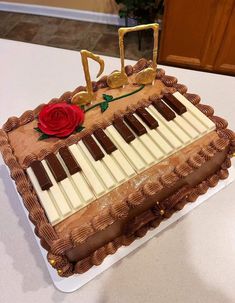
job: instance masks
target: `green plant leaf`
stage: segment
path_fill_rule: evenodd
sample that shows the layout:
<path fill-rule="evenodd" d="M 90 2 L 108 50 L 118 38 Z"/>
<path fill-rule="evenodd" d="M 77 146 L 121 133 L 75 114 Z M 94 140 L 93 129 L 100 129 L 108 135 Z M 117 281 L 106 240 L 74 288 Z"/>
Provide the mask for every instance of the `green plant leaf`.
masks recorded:
<path fill-rule="evenodd" d="M 111 95 L 103 94 L 103 99 L 108 102 L 112 101 L 113 100 L 113 96 Z"/>
<path fill-rule="evenodd" d="M 77 132 L 81 132 L 85 127 L 81 125 L 77 127 L 75 131 Z"/>
<path fill-rule="evenodd" d="M 39 136 L 38 141 L 50 138 L 50 136 L 46 134 L 42 133 L 40 137 Z"/>
<path fill-rule="evenodd" d="M 108 101 L 105 101 L 100 104 L 101 112 L 104 112 L 108 109 L 109 105 Z"/>
<path fill-rule="evenodd" d="M 35 126 L 34 130 L 40 133 L 43 133 L 40 128 L 36 127 Z"/>

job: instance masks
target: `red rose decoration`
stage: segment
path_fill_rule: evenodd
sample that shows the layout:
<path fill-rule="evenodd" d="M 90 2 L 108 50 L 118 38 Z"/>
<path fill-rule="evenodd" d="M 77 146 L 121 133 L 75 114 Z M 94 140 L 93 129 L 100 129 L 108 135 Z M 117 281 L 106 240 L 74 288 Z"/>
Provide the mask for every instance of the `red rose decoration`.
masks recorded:
<path fill-rule="evenodd" d="M 82 124 L 84 120 L 84 112 L 76 105 L 72 105 L 62 102 L 63 103 L 49 104 L 44 106 L 40 112 L 38 118 L 38 128 L 45 134 L 62 138 L 67 136 L 74 132 L 76 128 Z"/>

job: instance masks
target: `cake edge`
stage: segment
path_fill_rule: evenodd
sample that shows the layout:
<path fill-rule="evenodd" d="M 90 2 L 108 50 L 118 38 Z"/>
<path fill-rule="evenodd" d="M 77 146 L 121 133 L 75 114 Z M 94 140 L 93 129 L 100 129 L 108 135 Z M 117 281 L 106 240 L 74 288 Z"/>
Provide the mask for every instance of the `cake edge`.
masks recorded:
<path fill-rule="evenodd" d="M 25 206 L 29 212 L 30 220 L 36 222 L 35 227 L 35 233 L 44 241 L 49 245 L 48 259 L 52 266 L 57 269 L 60 276 L 69 276 L 75 272 L 71 269 L 75 266 L 69 262 L 64 254 L 71 246 L 71 239 L 59 239 L 52 226 L 48 221 L 42 208 L 35 194 L 31 192 L 32 186 L 27 178 L 23 169 L 18 162 L 11 147 L 8 142 L 7 132 L 31 121 L 33 112 L 33 120 L 40 106 L 33 111 L 26 111 L 20 118 L 12 117 L 7 120 L 11 122 L 5 124 L 4 130 L 0 130 L 0 147 L 4 161 L 10 170 L 12 179 L 16 182 L 17 189 L 21 195 Z M 223 119 L 213 115 L 214 112 L 210 106 L 199 104 L 200 97 L 193 94 L 188 94 L 186 86 L 177 83 L 176 77 L 166 76 L 162 73 L 160 78 L 167 87 L 163 92 L 173 92 L 178 91 L 182 93 L 216 124 L 216 131 L 222 141 L 212 143 L 212 147 L 216 150 L 229 146 L 229 150 L 227 159 L 231 158 L 235 148 L 235 136 L 233 132 L 227 128 L 227 122 Z M 110 244 L 102 247 L 93 253 L 93 257 L 87 257 L 90 259 L 82 260 L 84 265 L 79 266 L 84 269 L 76 272 L 84 272 L 94 265 L 99 265 L 106 256 L 116 249 Z M 135 205 L 139 205 L 143 199 L 143 194 L 147 195 L 151 194 L 151 188 L 154 187 L 150 184 L 145 184 L 144 190 L 137 190 L 137 193 L 128 198 L 129 203 Z M 226 176 L 214 174 L 218 177 L 211 177 L 214 181 L 208 180 L 209 186 L 212 186 L 217 178 L 222 179 Z M 59 99 L 52 99 L 51 102 L 59 102 L 64 100 L 65 96 L 69 92 L 65 92 Z M 89 233 L 83 233 L 84 242 L 89 237 Z M 122 245 L 117 241 L 119 247 L 123 245 L 128 245 L 124 240 Z M 198 195 L 197 189 L 195 189 L 195 196 Z M 209 156 L 205 155 L 205 161 Z M 118 215 L 115 219 L 121 214 L 118 210 Z M 97 260 L 94 256 L 100 257 Z M 169 181 L 169 176 L 165 178 Z M 88 262 L 90 267 L 87 266 Z M 106 222 L 110 222 L 108 219 Z M 77 270 L 79 267 L 77 264 Z"/>

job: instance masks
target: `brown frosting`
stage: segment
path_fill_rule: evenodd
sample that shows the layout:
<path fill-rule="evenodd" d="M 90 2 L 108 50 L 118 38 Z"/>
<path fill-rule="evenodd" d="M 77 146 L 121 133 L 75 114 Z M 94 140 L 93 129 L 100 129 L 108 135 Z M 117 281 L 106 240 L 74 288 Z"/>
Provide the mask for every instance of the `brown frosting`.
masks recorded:
<path fill-rule="evenodd" d="M 228 124 L 228 123 L 225 119 L 215 116 L 210 117 L 210 119 L 216 124 L 216 128 L 219 129 L 223 129 L 227 128 Z"/>
<path fill-rule="evenodd" d="M 200 101 L 201 100 L 200 96 L 196 95 L 197 94 L 185 93 L 184 95 L 192 104 L 197 105 Z"/>
<path fill-rule="evenodd" d="M 200 166 L 217 152 L 226 148 L 235 146 L 234 141 L 235 139 L 234 132 L 226 129 L 227 125 L 226 120 L 216 117 L 210 117 L 216 123 L 218 136 L 223 140 L 218 139 L 212 142 L 209 148 L 202 149 L 193 156 L 190 157 L 184 166 L 176 166 L 174 171 L 163 174 L 158 181 L 150 182 L 143 182 L 136 191 L 129 194 L 126 200 L 112 206 L 93 219 L 90 224 L 82 225 L 71 232 L 70 237 L 60 238 L 54 228 L 49 224 L 32 187 L 22 167 L 23 161 L 26 168 L 35 157 L 44 157 L 49 150 L 55 151 L 63 144 L 73 143 L 79 139 L 80 135 L 71 136 L 67 140 L 48 140 L 47 144 L 43 143 L 37 145 L 37 150 L 41 151 L 36 155 L 33 151 L 23 157 L 20 161 L 15 157 L 15 153 L 21 154 L 18 146 L 13 150 L 11 145 L 14 139 L 12 130 L 16 129 L 23 133 L 29 133 L 30 129 L 35 125 L 34 121 L 35 117 L 43 105 L 39 105 L 34 111 L 28 111 L 18 118 L 14 117 L 9 118 L 0 131 L 0 148 L 5 162 L 10 168 L 12 177 L 14 178 L 19 192 L 22 196 L 25 206 L 28 210 L 30 219 L 35 223 L 36 227 L 35 232 L 42 238 L 41 242 L 45 241 L 46 247 L 50 249 L 48 256 L 50 263 L 58 270 L 58 274 L 62 276 L 69 276 L 75 272 L 80 273 L 87 271 L 91 266 L 100 264 L 107 255 L 114 253 L 121 245 L 128 245 L 133 242 L 136 237 L 143 236 L 149 228 L 159 225 L 160 221 L 158 217 L 142 226 L 130 237 L 123 235 L 113 240 L 91 254 L 91 256 L 74 264 L 68 261 L 64 253 L 73 247 L 73 246 L 83 242 L 90 236 L 96 232 L 105 228 L 111 224 L 116 220 L 127 216 L 129 209 L 134 208 L 144 202 L 146 197 L 152 196 L 157 192 L 163 187 L 169 187 L 181 178 Z M 194 201 L 198 195 L 205 193 L 208 186 L 215 186 L 219 180 L 227 177 L 228 173 L 227 168 L 232 164 L 228 157 L 223 163 L 217 173 L 210 177 L 202 184 L 191 190 L 176 206 L 177 209 L 181 207 L 188 201 Z M 161 78 L 162 82 L 167 86 L 173 89 L 185 90 L 184 86 L 177 85 L 177 80 L 175 77 L 165 76 L 163 70 L 158 70 L 157 78 Z M 54 98 L 49 102 L 59 102 L 65 100 L 69 100 L 73 94 L 84 89 L 84 87 L 79 87 L 73 92 L 67 92 L 59 98 Z M 194 104 L 200 103 L 200 97 L 194 94 L 185 93 L 185 96 Z M 132 69 L 136 72 L 141 68 L 145 68 L 149 63 L 143 60 Z M 211 108 L 198 106 L 200 110 L 206 112 L 209 117 L 212 113 Z M 113 114 L 116 110 L 115 106 L 111 113 L 103 118 L 109 121 Z M 158 92 L 160 93 L 163 87 L 157 79 L 156 84 L 159 85 Z M 105 88 L 101 88 L 97 91 L 102 94 Z M 144 97 L 145 92 L 143 89 L 142 98 Z M 95 117 L 96 111 L 91 115 Z M 173 213 L 169 212 L 168 217 Z M 103 82 L 105 86 L 106 78 Z"/>
<path fill-rule="evenodd" d="M 185 94 L 186 93 L 188 89 L 186 85 L 177 83 L 173 84 L 173 86 L 176 90 L 182 94 Z"/>
<path fill-rule="evenodd" d="M 204 114 L 209 117 L 213 116 L 214 112 L 214 109 L 210 106 L 209 105 L 197 104 L 196 107 Z"/>

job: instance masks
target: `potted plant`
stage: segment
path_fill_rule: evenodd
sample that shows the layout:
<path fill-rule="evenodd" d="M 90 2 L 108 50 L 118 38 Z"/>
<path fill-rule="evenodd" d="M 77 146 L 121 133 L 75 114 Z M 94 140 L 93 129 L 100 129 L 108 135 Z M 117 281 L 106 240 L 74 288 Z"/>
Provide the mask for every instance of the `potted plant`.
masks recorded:
<path fill-rule="evenodd" d="M 157 19 L 157 14 L 162 13 L 163 9 L 164 0 L 148 0 L 142 1 L 144 0 L 116 0 L 116 3 L 120 5 L 119 14 L 120 17 L 125 19 L 126 26 L 128 26 L 128 19 L 133 19 L 135 20 L 137 24 L 142 24 L 155 22 Z"/>

